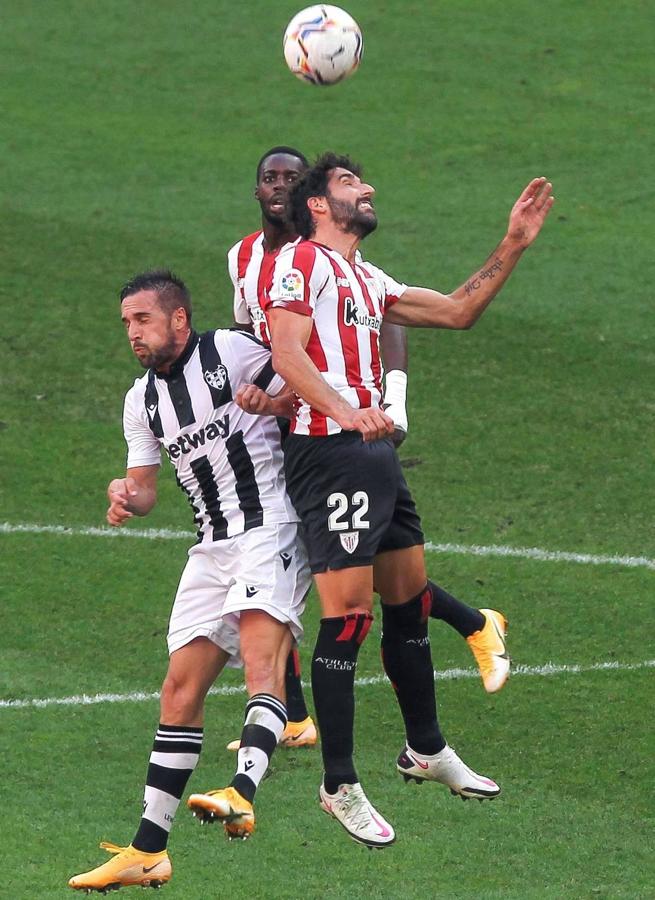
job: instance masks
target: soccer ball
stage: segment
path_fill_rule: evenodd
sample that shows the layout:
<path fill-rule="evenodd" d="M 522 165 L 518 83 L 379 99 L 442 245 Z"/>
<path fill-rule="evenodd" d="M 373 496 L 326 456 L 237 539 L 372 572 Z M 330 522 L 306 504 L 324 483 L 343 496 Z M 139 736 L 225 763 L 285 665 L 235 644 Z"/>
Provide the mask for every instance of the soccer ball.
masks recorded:
<path fill-rule="evenodd" d="M 293 18 L 286 29 L 283 42 L 285 60 L 292 73 L 302 80 L 322 86 L 335 84 L 349 76 L 358 68 L 362 56 L 363 40 L 359 26 L 348 13 L 336 6 L 322 4 L 305 8 Z"/>

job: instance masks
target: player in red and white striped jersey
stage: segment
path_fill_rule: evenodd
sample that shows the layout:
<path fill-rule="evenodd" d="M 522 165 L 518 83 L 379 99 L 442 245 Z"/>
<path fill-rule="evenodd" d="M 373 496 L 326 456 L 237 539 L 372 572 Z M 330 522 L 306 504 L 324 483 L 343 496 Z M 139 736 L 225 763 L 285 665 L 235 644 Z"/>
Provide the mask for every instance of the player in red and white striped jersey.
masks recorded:
<path fill-rule="evenodd" d="M 404 777 L 443 782 L 460 795 L 493 798 L 500 790 L 492 780 L 475 774 L 446 744 L 438 724 L 427 620 L 436 590 L 427 578 L 420 521 L 389 440 L 394 424 L 381 408 L 378 339 L 382 318 L 406 325 L 460 329 L 471 327 L 498 292 L 524 252 L 538 234 L 553 203 L 550 184 L 542 178 L 531 180 L 511 210 L 507 233 L 483 267 L 451 294 L 405 285 L 357 259 L 358 245 L 377 226 L 372 187 L 361 180 L 359 168 L 348 158 L 325 153 L 291 191 L 291 214 L 297 230 L 306 240 L 279 253 L 266 303 L 275 369 L 303 401 L 284 446 L 287 489 L 301 520 L 323 613 L 312 665 L 312 681 L 325 773 L 319 796 L 324 810 L 337 818 L 354 839 L 373 846 L 385 846 L 394 840 L 393 829 L 369 803 L 359 783 L 353 761 L 354 679 L 358 650 L 370 627 L 373 589 L 381 595 L 383 615 L 382 651 L 385 668 L 395 689 L 406 728 L 406 745 L 396 763 Z M 490 670 L 482 673 L 488 690 L 496 690 L 507 678 L 509 664 L 504 643 L 505 619 L 489 610 L 479 640 L 490 627 L 486 648 Z M 475 652 L 476 633 L 468 638 Z"/>
<path fill-rule="evenodd" d="M 259 202 L 262 215 L 262 228 L 238 241 L 228 252 L 228 271 L 234 287 L 234 317 L 236 324 L 250 328 L 265 343 L 270 345 L 270 337 L 263 308 L 260 302 L 265 290 L 270 288 L 270 278 L 275 260 L 281 249 L 287 245 L 297 243 L 299 239 L 288 217 L 288 192 L 308 168 L 308 163 L 304 155 L 294 148 L 283 146 L 270 148 L 262 157 L 257 167 L 255 197 Z"/>
<path fill-rule="evenodd" d="M 309 165 L 304 155 L 292 147 L 278 146 L 270 149 L 262 156 L 257 168 L 255 198 L 259 201 L 262 214 L 262 229 L 241 239 L 228 251 L 228 269 L 234 288 L 234 321 L 241 326 L 250 328 L 265 343 L 270 345 L 270 337 L 263 307 L 264 295 L 270 290 L 275 262 L 280 251 L 300 241 L 288 216 L 288 192 Z M 382 328 L 380 340 L 385 372 L 384 387 L 384 404 L 395 425 L 394 442 L 398 447 L 406 437 L 408 426 L 406 406 L 407 371 L 407 340 L 404 328 L 387 322 Z"/>
<path fill-rule="evenodd" d="M 308 167 L 307 159 L 299 151 L 287 146 L 277 146 L 266 152 L 261 158 L 257 167 L 255 196 L 260 204 L 262 215 L 262 229 L 241 239 L 228 251 L 228 271 L 234 287 L 234 320 L 237 325 L 252 332 L 266 345 L 271 346 L 264 311 L 258 299 L 270 285 L 270 277 L 276 257 L 282 248 L 299 241 L 288 216 L 288 192 Z M 300 662 L 297 648 L 294 644 L 287 661 L 285 676 L 288 722 L 280 743 L 284 747 L 314 746 L 317 739 L 316 727 L 307 709 L 302 686 Z M 239 740 L 232 740 L 227 749 L 238 750 Z"/>
<path fill-rule="evenodd" d="M 270 346 L 270 337 L 263 307 L 264 296 L 270 289 L 275 263 L 279 253 L 300 240 L 288 215 L 288 192 L 308 168 L 307 158 L 299 151 L 289 146 L 276 146 L 265 152 L 257 165 L 255 197 L 259 202 L 262 216 L 262 229 L 239 240 L 228 252 L 228 271 L 234 287 L 234 319 L 236 324 L 249 329 L 266 344 Z M 395 441 L 398 446 L 407 434 L 406 392 L 407 376 L 407 341 L 404 327 L 388 324 L 382 335 L 382 350 L 388 370 L 385 381 L 389 414 L 395 422 Z M 316 729 L 306 707 L 301 681 L 301 673 L 298 652 L 294 646 L 287 663 L 286 676 L 287 708 L 289 721 L 281 742 L 284 747 L 310 746 L 316 742 Z M 238 749 L 238 740 L 228 743 L 229 749 Z"/>
<path fill-rule="evenodd" d="M 312 318 L 313 326 L 306 351 L 325 380 L 353 408 L 382 408 L 382 366 L 379 337 L 385 310 L 402 295 L 406 286 L 395 281 L 378 268 L 357 258 L 350 262 L 329 247 L 305 241 L 295 245 L 288 245 L 277 257 L 272 274 L 272 285 L 268 292 L 274 305 Z M 292 425 L 293 433 L 316 436 L 335 434 L 343 430 L 338 422 L 302 398 Z"/>
<path fill-rule="evenodd" d="M 307 159 L 298 150 L 283 145 L 269 149 L 261 158 L 257 167 L 255 196 L 261 207 L 262 229 L 236 243 L 228 253 L 228 268 L 234 288 L 234 320 L 243 327 L 249 327 L 266 343 L 271 342 L 263 307 L 266 292 L 270 291 L 277 257 L 300 242 L 289 216 L 288 193 L 308 167 Z M 404 328 L 383 321 L 380 331 L 380 347 L 385 369 L 383 406 L 395 423 L 394 442 L 397 446 L 407 433 L 407 415 L 405 406 L 407 375 L 407 340 Z M 291 747 L 298 740 L 311 742 L 314 725 L 308 717 L 300 680 L 300 667 L 296 650 L 288 663 L 286 684 L 289 721 L 284 745 Z M 436 584 L 429 616 L 445 621 L 466 639 L 484 627 L 485 619 L 478 611 L 462 603 Z M 363 261 L 358 251 L 355 257 L 355 269 L 364 283 L 377 279 L 385 289 L 391 292 L 402 287 L 389 279 L 375 267 Z M 370 340 L 371 354 L 375 355 L 376 391 L 380 393 L 380 352 L 375 341 Z M 234 741 L 229 746 L 234 749 L 238 742 Z"/>

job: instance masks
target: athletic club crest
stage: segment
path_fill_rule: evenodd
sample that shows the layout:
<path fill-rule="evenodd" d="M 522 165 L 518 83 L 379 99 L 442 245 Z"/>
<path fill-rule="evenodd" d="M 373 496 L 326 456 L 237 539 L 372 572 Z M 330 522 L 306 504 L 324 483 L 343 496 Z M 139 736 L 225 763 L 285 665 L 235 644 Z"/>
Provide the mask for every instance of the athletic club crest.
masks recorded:
<path fill-rule="evenodd" d="M 227 371 L 223 365 L 219 365 L 215 371 L 204 371 L 203 376 L 205 381 L 210 387 L 218 390 L 222 390 L 226 383 L 227 379 Z"/>
<path fill-rule="evenodd" d="M 356 530 L 352 532 L 345 532 L 340 534 L 339 536 L 342 547 L 345 549 L 347 553 L 352 554 L 358 546 L 359 538 L 359 534 Z"/>

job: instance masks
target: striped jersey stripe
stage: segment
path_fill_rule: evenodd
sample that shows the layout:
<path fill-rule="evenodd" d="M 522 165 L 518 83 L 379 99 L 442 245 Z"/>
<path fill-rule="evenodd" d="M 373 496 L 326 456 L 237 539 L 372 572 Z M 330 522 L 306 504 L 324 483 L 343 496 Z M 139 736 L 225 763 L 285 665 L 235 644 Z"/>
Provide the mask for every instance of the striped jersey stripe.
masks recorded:
<path fill-rule="evenodd" d="M 298 241 L 293 242 L 273 252 L 267 252 L 263 246 L 264 236 L 261 230 L 243 238 L 232 247 L 228 253 L 228 270 L 234 289 L 233 313 L 235 322 L 242 325 L 252 324 L 255 335 L 266 344 L 270 346 L 270 335 L 263 305 L 263 299 L 270 290 L 275 261 L 281 249 L 295 245 Z"/>
<path fill-rule="evenodd" d="M 151 371 L 137 380 L 126 396 L 124 410 L 124 432 L 128 448 L 127 467 L 158 465 L 162 448 L 173 465 L 177 482 L 192 507 L 200 541 L 220 541 L 261 525 L 298 521 L 285 489 L 280 431 L 275 418 L 247 414 L 234 402 L 233 396 L 241 385 L 255 382 L 273 395 L 281 389 L 282 381 L 272 370 L 270 350 L 252 335 L 234 330 L 219 330 L 192 336 L 183 353 L 166 376 Z"/>
<path fill-rule="evenodd" d="M 354 408 L 380 407 L 383 371 L 379 345 L 380 329 L 385 312 L 402 294 L 406 287 L 357 255 L 352 263 L 336 251 L 311 241 L 302 241 L 282 249 L 276 259 L 270 288 L 263 301 L 265 309 L 280 307 L 313 318 L 313 326 L 306 351 L 328 383 Z M 317 436 L 338 433 L 341 429 L 337 423 L 301 400 L 291 430 L 298 434 Z"/>

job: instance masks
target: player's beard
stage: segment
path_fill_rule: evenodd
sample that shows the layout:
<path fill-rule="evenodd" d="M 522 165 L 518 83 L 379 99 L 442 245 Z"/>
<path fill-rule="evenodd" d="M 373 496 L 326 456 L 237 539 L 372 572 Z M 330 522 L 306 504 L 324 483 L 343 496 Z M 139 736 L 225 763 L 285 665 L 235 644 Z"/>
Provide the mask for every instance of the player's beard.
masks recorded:
<path fill-rule="evenodd" d="M 137 355 L 137 358 L 144 369 L 152 368 L 158 370 L 168 366 L 174 362 L 178 355 L 176 345 L 175 337 L 171 329 L 164 344 L 153 350 L 145 344 L 138 345 L 147 352 Z"/>
<path fill-rule="evenodd" d="M 376 214 L 372 208 L 365 211 L 356 205 L 343 201 L 337 200 L 328 193 L 326 199 L 330 209 L 334 223 L 348 234 L 352 234 L 361 239 L 365 237 L 376 229 L 378 223 Z"/>
<path fill-rule="evenodd" d="M 289 225 L 289 221 L 286 213 L 282 214 L 273 214 L 264 208 L 262 211 L 265 219 L 268 223 L 279 228 Z"/>

